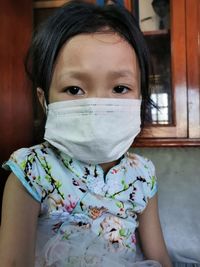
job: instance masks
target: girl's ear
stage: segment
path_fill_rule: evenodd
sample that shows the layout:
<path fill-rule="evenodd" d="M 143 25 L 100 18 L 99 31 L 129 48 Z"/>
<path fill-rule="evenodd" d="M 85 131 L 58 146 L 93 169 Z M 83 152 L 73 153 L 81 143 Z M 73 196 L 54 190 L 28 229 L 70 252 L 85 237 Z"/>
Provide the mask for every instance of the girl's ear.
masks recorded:
<path fill-rule="evenodd" d="M 45 114 L 46 112 L 46 102 L 44 92 L 41 88 L 38 87 L 37 90 L 37 94 L 38 98 L 43 110 L 44 110 Z"/>

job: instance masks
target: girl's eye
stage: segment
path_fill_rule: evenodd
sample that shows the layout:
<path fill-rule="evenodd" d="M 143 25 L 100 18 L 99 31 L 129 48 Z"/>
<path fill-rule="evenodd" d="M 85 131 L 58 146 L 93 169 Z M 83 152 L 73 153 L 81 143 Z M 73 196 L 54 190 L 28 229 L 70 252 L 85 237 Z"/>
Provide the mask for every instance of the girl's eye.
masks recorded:
<path fill-rule="evenodd" d="M 127 87 L 122 85 L 120 85 L 115 87 L 114 86 L 113 92 L 117 94 L 124 94 L 128 92 L 129 91 L 131 90 Z"/>
<path fill-rule="evenodd" d="M 75 86 L 71 86 L 66 88 L 65 89 L 64 91 L 70 95 L 83 95 L 84 93 L 84 91 L 79 87 Z"/>

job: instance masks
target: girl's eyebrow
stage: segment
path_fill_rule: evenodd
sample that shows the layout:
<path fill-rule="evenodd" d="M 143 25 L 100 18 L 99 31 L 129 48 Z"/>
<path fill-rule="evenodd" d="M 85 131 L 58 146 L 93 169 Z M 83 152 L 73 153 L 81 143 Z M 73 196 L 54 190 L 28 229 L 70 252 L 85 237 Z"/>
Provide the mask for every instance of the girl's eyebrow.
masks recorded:
<path fill-rule="evenodd" d="M 121 70 L 117 71 L 112 71 L 108 72 L 108 76 L 112 76 L 113 78 L 126 77 L 130 77 L 134 79 L 135 79 L 136 75 L 136 73 L 132 71 L 128 70 Z"/>
<path fill-rule="evenodd" d="M 124 78 L 122 77 L 129 78 L 133 78 L 131 79 L 136 80 L 136 73 L 132 71 L 128 70 L 118 70 L 116 71 L 109 71 L 107 74 L 108 77 L 116 79 L 117 78 Z M 59 79 L 60 79 L 66 76 L 73 78 L 80 79 L 84 79 L 89 77 L 91 75 L 87 72 L 83 71 L 76 70 L 78 71 L 70 70 L 72 71 L 68 71 L 61 73 L 60 72 Z"/>
<path fill-rule="evenodd" d="M 80 79 L 87 78 L 90 76 L 89 73 L 82 71 L 76 70 L 78 71 L 71 70 L 69 71 L 65 71 L 67 72 L 60 73 L 59 78 L 65 78 L 65 76 L 72 78 Z"/>

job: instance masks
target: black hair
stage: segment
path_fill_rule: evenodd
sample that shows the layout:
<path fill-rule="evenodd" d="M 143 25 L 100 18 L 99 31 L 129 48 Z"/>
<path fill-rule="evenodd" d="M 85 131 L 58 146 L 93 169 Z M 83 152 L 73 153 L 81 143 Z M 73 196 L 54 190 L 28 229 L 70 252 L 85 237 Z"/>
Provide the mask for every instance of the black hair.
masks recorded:
<path fill-rule="evenodd" d="M 64 43 L 74 36 L 85 33 L 89 33 L 102 32 L 106 29 L 117 33 L 129 43 L 133 48 L 137 56 L 141 74 L 142 113 L 142 120 L 144 118 L 146 106 L 151 103 L 149 88 L 149 52 L 142 33 L 139 28 L 138 23 L 134 16 L 122 6 L 116 5 L 109 5 L 99 6 L 95 4 L 74 0 L 76 1 L 71 1 L 56 10 L 54 14 L 47 19 L 34 33 L 31 46 L 27 54 L 25 65 L 25 69 L 33 84 L 35 90 L 38 86 L 44 90 L 45 97 L 48 103 L 48 96 L 55 62 L 59 52 Z"/>

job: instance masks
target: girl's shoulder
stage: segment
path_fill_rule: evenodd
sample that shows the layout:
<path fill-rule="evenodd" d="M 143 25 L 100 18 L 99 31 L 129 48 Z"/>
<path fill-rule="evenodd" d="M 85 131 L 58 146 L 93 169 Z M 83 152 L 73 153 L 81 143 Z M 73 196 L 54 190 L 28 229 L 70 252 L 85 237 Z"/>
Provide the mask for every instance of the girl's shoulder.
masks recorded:
<path fill-rule="evenodd" d="M 3 168 L 9 171 L 12 171 L 15 175 L 29 192 L 37 201 L 41 202 L 43 195 L 44 188 L 48 189 L 51 185 L 50 179 L 52 171 L 52 167 L 54 165 L 56 169 L 59 164 L 59 158 L 56 151 L 48 142 L 46 142 L 27 148 L 22 148 L 15 151 L 10 157 L 8 161 L 3 164 Z"/>
<path fill-rule="evenodd" d="M 10 155 L 10 160 L 12 160 L 17 163 L 17 162 L 31 159 L 42 158 L 48 155 L 50 157 L 55 157 L 56 155 L 56 151 L 48 142 L 44 142 L 40 144 L 39 144 L 29 147 L 21 148 L 12 153 L 11 157 Z"/>

